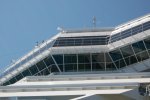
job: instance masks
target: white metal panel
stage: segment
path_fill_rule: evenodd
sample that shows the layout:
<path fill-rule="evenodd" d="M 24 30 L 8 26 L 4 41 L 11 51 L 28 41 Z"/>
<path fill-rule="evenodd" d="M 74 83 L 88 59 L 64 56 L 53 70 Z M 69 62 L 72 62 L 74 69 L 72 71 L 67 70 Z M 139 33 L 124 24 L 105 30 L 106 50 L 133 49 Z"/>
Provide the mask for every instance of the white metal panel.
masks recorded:
<path fill-rule="evenodd" d="M 105 45 L 96 45 L 94 46 L 77 46 L 63 47 L 55 47 L 51 48 L 51 54 L 70 54 L 85 53 L 91 53 L 106 52 L 108 49 L 109 48 Z"/>
<path fill-rule="evenodd" d="M 117 33 L 125 30 L 135 26 L 139 25 L 148 21 L 150 21 L 150 14 L 147 15 L 140 18 L 135 19 L 124 24 L 122 24 L 116 27 L 114 31 L 113 30 L 112 34 L 116 34 Z"/>
<path fill-rule="evenodd" d="M 121 40 L 124 42 L 124 45 L 127 44 L 134 42 L 136 40 L 131 36 L 129 37 Z"/>
<path fill-rule="evenodd" d="M 37 96 L 63 96 L 67 95 L 65 96 L 74 95 L 79 95 L 94 94 L 118 94 L 122 93 L 133 90 L 131 89 L 123 89 L 113 90 L 109 89 L 111 90 L 84 90 L 80 91 L 82 90 L 78 91 L 77 90 L 73 91 L 68 91 L 70 92 L 66 91 L 47 91 L 41 92 L 43 91 L 37 92 L 15 92 L 11 93 L 13 92 L 9 93 L 0 93 L 0 96 L 3 97 L 14 97 L 14 96 L 18 97 L 22 97 Z"/>
<path fill-rule="evenodd" d="M 145 31 L 143 32 L 148 36 L 150 36 L 150 29 Z"/>
<path fill-rule="evenodd" d="M 112 49 L 119 47 L 123 45 L 124 45 L 123 41 L 117 41 L 110 44 L 114 46 L 113 47 Z"/>
<path fill-rule="evenodd" d="M 75 37 L 88 36 L 99 36 L 110 35 L 111 33 L 111 31 L 106 32 L 108 31 L 104 32 L 90 32 L 76 33 L 66 33 L 60 34 L 59 38 L 60 37 Z"/>
<path fill-rule="evenodd" d="M 137 41 L 142 40 L 148 36 L 143 32 L 142 32 L 140 33 L 139 33 L 135 35 L 133 35 L 133 39 L 134 37 L 136 40 Z M 149 35 L 150 35 L 150 34 L 149 33 Z"/>

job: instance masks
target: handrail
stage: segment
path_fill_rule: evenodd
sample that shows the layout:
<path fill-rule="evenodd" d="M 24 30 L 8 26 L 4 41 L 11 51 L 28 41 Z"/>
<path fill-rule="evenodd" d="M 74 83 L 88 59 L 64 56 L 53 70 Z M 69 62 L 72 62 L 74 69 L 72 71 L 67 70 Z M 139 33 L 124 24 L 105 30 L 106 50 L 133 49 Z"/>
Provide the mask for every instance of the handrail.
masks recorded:
<path fill-rule="evenodd" d="M 46 41 L 43 43 L 42 43 L 38 46 L 37 47 L 37 48 L 32 49 L 34 50 L 30 50 L 32 51 L 26 54 L 22 57 L 18 59 L 15 63 L 10 64 L 10 65 L 3 68 L 4 69 L 6 70 L 2 70 L 1 68 L 0 74 L 0 78 L 2 78 L 2 77 L 10 72 L 15 69 L 21 66 L 26 63 L 30 60 L 32 59 L 41 53 L 48 49 L 50 48 L 48 47 L 51 47 L 53 43 L 53 41 L 57 38 L 53 39 L 55 38 L 50 38 L 50 39 Z M 112 39 L 110 38 L 109 42 L 112 42 L 110 40 Z"/>
<path fill-rule="evenodd" d="M 2 77 L 10 72 L 15 69 L 18 68 L 26 63 L 30 60 L 37 56 L 38 55 L 46 50 L 50 49 L 47 47 L 49 47 L 53 45 L 53 43 L 52 42 L 56 39 L 50 39 L 49 41 L 45 41 L 45 42 L 40 44 L 40 45 L 35 47 L 35 48 L 31 50 L 32 51 L 28 53 L 23 56 L 16 61 L 16 62 L 9 65 L 3 68 L 4 70 L 1 69 L 0 72 L 0 78 L 2 78 Z M 42 46 L 43 45 L 45 46 Z"/>

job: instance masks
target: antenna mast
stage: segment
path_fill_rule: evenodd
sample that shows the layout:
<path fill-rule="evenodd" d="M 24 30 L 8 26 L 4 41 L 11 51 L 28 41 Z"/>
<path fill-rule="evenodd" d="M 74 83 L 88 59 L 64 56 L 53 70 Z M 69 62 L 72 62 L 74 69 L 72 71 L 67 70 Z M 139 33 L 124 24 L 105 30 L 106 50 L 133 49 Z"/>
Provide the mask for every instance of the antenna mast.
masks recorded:
<path fill-rule="evenodd" d="M 93 26 L 96 27 L 96 17 L 94 15 L 93 20 Z"/>

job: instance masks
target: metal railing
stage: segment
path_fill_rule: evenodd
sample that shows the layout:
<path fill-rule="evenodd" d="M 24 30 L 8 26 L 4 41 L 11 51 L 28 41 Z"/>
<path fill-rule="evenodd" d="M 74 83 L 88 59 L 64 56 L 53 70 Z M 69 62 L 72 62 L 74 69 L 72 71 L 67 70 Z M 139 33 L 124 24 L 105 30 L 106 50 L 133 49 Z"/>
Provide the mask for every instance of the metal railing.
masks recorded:
<path fill-rule="evenodd" d="M 40 44 L 33 49 L 32 48 L 31 52 L 28 53 L 23 56 L 17 60 L 16 61 L 15 63 L 12 63 L 9 65 L 0 70 L 0 79 L 4 76 L 11 72 L 12 71 L 18 68 L 26 63 L 38 55 L 46 50 L 48 50 L 50 46 L 51 47 L 53 45 L 53 41 L 56 39 L 51 39 L 48 41 L 46 41 Z"/>

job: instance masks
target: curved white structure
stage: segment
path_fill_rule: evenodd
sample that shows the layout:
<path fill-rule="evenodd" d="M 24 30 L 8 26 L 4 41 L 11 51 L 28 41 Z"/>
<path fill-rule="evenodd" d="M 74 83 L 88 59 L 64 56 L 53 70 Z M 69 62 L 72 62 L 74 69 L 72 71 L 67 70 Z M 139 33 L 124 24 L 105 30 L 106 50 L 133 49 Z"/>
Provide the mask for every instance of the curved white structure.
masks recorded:
<path fill-rule="evenodd" d="M 31 51 L 27 54 L 5 69 L 0 75 L 0 84 L 2 85 L 0 88 L 0 97 L 4 97 L 1 99 L 9 99 L 14 96 L 16 97 L 11 99 L 27 100 L 36 99 L 46 100 L 53 99 L 69 99 L 76 100 L 85 99 L 85 100 L 93 98 L 110 99 L 114 100 L 118 97 L 119 98 L 128 100 L 133 99 L 142 100 L 148 96 L 150 77 L 149 70 L 150 72 L 150 15 L 148 15 L 141 17 L 118 26 L 113 28 L 96 28 L 86 29 L 66 30 L 62 30 L 56 35 L 50 39 L 38 45 Z M 138 98 L 134 97 L 135 94 Z M 114 94 L 114 97 L 111 95 Z M 129 95 L 132 94 L 133 96 Z"/>

